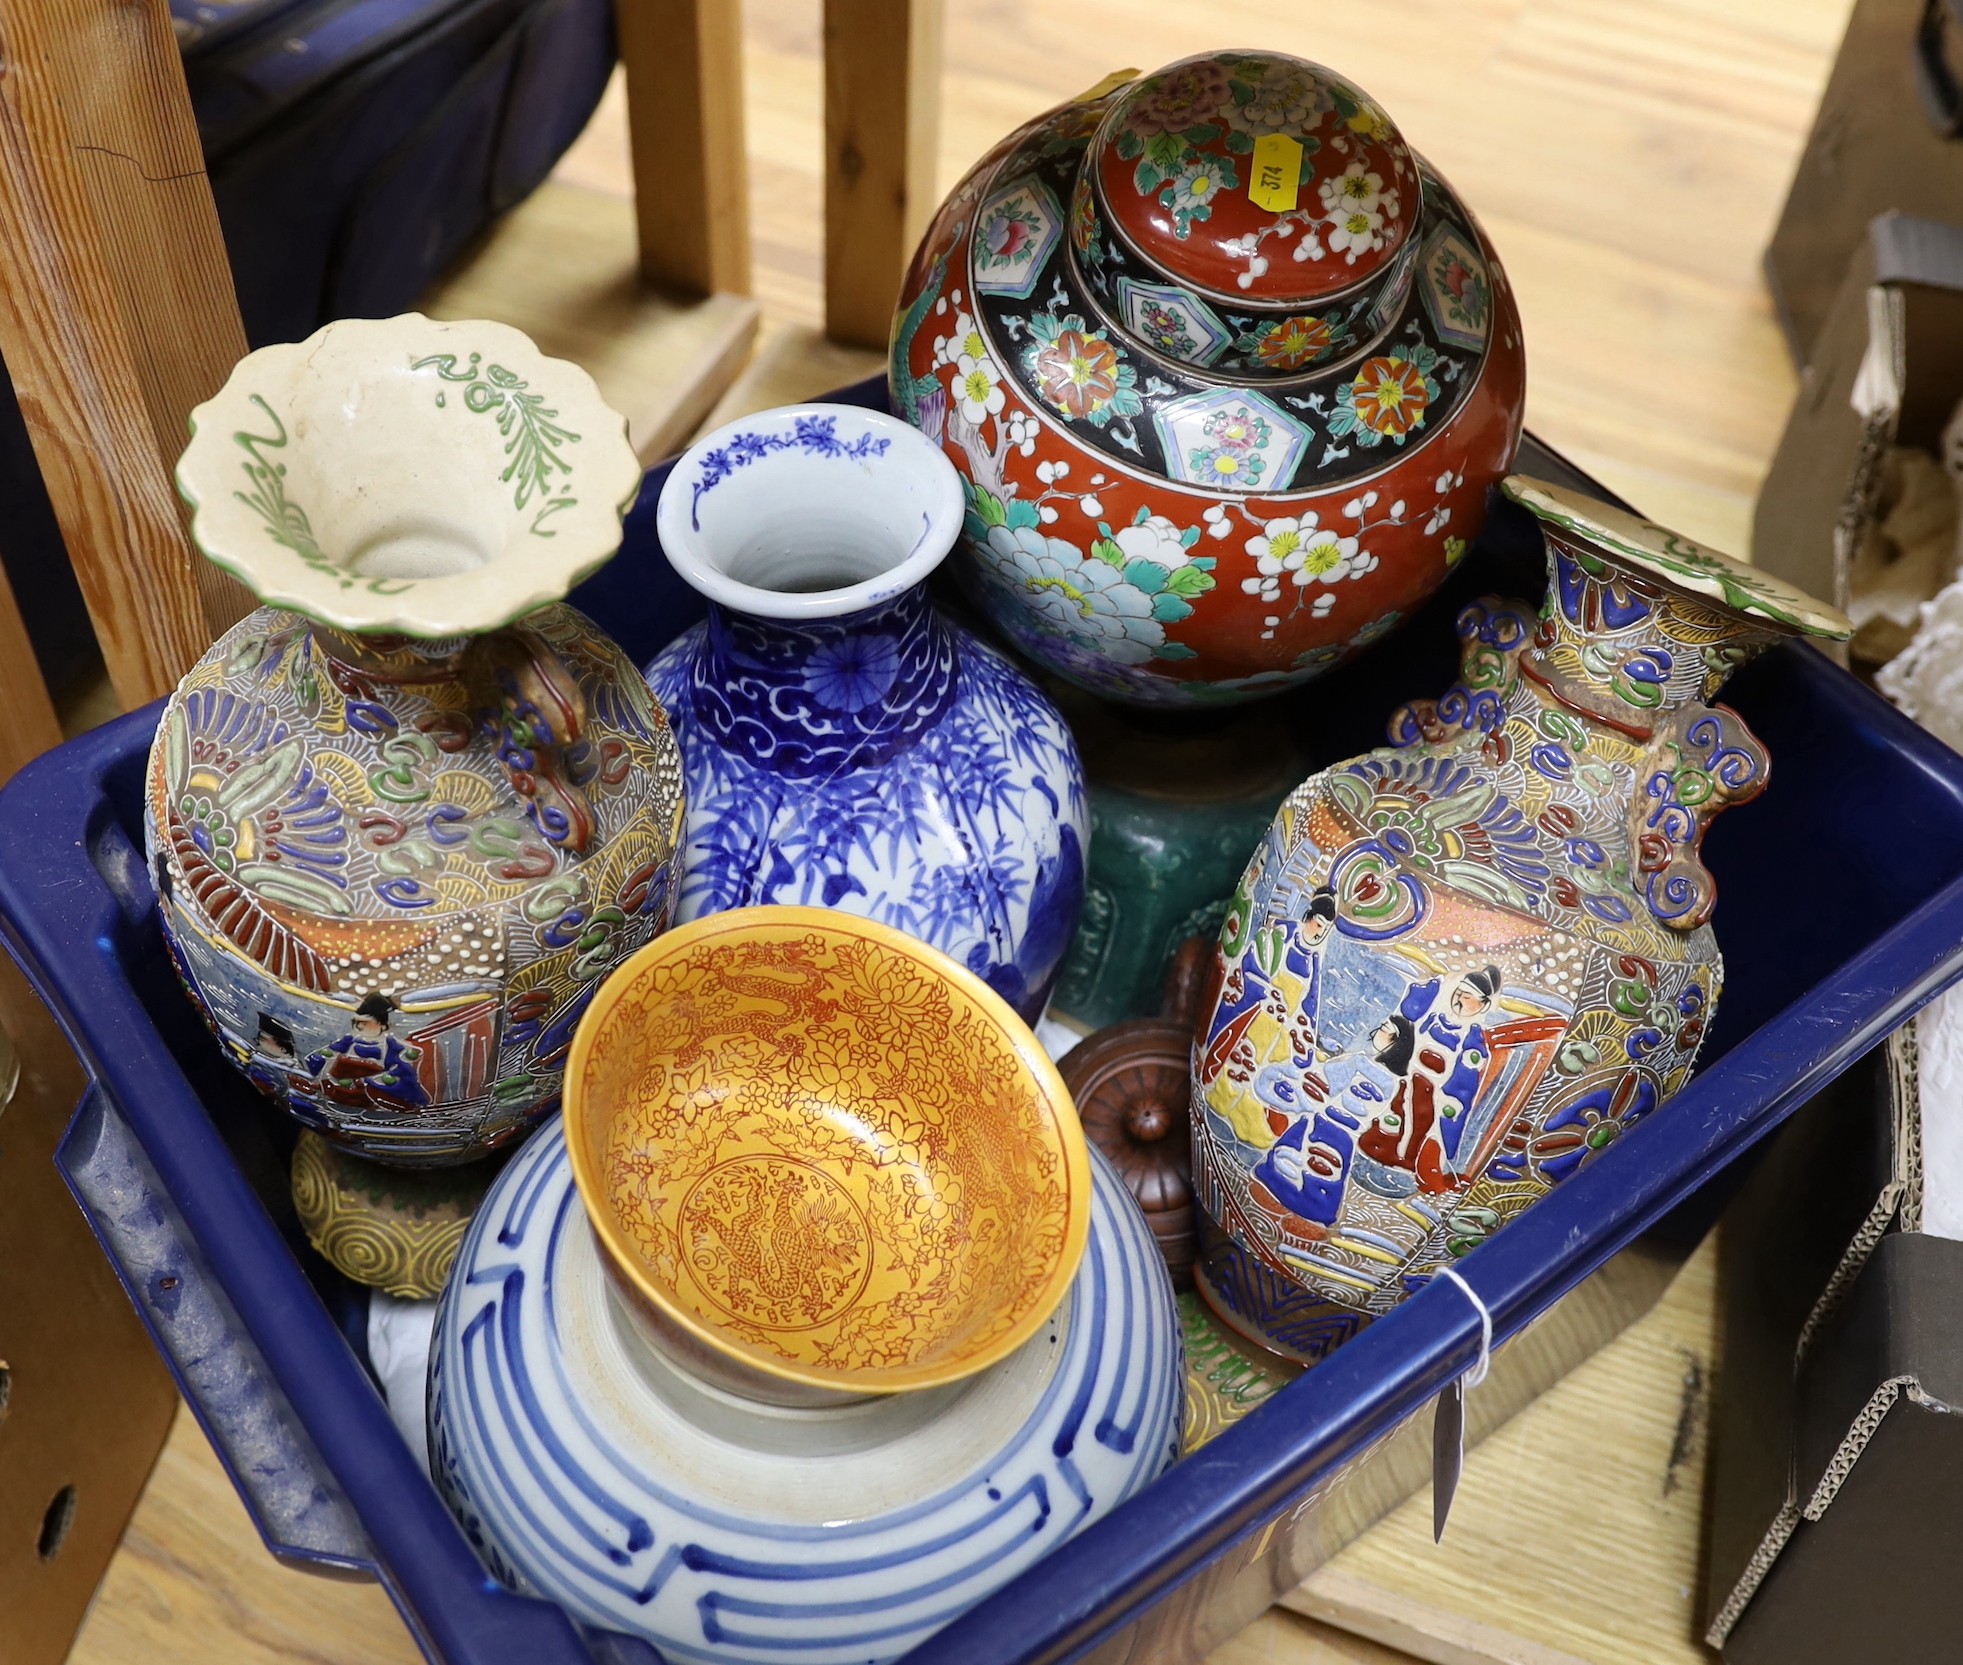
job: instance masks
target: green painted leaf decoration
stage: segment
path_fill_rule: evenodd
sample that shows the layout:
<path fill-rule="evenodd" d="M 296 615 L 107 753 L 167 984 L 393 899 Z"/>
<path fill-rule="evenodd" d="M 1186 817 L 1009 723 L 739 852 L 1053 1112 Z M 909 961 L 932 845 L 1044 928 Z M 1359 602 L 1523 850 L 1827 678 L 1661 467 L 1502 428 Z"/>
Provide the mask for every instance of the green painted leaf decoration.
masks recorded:
<path fill-rule="evenodd" d="M 338 888 L 315 876 L 284 865 L 266 862 L 242 863 L 235 876 L 260 899 L 281 903 L 326 915 L 344 917 L 352 915 L 352 906 L 347 896 Z"/>
<path fill-rule="evenodd" d="M 216 793 L 217 804 L 233 821 L 243 821 L 270 805 L 283 795 L 298 774 L 306 753 L 305 741 L 297 735 L 258 758 L 244 764 L 221 784 Z"/>
<path fill-rule="evenodd" d="M 1101 538 L 1093 541 L 1089 551 L 1092 557 L 1122 571 L 1126 563 L 1126 557 L 1121 547 L 1113 540 L 1106 538 Z"/>
<path fill-rule="evenodd" d="M 522 512 L 536 500 L 541 504 L 528 529 L 534 537 L 551 538 L 557 533 L 545 524 L 551 514 L 578 503 L 570 488 L 571 464 L 562 453 L 565 446 L 578 443 L 582 437 L 559 424 L 559 410 L 547 406 L 544 395 L 531 390 L 530 383 L 502 365 L 481 366 L 481 355 L 473 352 L 461 366 L 454 352 L 411 359 L 411 370 L 433 369 L 445 381 L 463 386 L 462 405 L 473 414 L 494 413 L 508 461 L 499 480 L 513 487 L 514 506 Z M 437 402 L 444 403 L 443 391 L 438 389 Z"/>
<path fill-rule="evenodd" d="M 999 527 L 1007 525 L 1007 516 L 1002 500 L 984 488 L 969 484 L 970 510 L 985 527 Z"/>
<path fill-rule="evenodd" d="M 272 433 L 261 434 L 239 429 L 232 437 L 248 457 L 244 467 L 252 490 L 236 492 L 235 497 L 262 516 L 274 541 L 295 553 L 312 570 L 335 579 L 343 589 L 354 587 L 356 580 L 336 566 L 317 543 L 307 512 L 285 494 L 286 464 L 274 454 L 287 448 L 290 439 L 283 422 L 265 398 L 256 393 L 249 396 L 271 426 Z"/>

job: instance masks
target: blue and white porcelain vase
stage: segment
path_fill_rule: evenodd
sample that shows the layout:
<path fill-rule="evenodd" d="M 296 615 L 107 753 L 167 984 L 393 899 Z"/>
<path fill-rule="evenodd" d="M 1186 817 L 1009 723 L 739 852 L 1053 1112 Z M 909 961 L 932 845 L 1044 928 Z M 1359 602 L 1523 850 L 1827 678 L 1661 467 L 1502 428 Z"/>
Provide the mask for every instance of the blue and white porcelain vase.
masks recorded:
<path fill-rule="evenodd" d="M 806 404 L 747 417 L 702 439 L 676 463 L 658 504 L 658 532 L 671 564 L 709 603 L 708 620 L 680 636 L 649 665 L 646 674 L 681 743 L 688 806 L 678 922 L 739 906 L 777 903 L 832 906 L 881 921 L 927 941 L 984 979 L 1032 1023 L 1040 1016 L 1074 930 L 1082 898 L 1088 808 L 1076 745 L 1060 713 L 1023 673 L 932 607 L 924 584 L 958 537 L 964 507 L 958 476 L 936 446 L 902 422 L 856 407 Z"/>
<path fill-rule="evenodd" d="M 1144 1216 L 1095 1150 L 1090 1239 L 1066 1301 L 1026 1344 L 981 1374 L 943 1387 L 816 1408 L 767 1406 L 706 1385 L 646 1340 L 614 1295 L 575 1185 L 560 1123 L 544 1128 L 501 1174 L 468 1233 L 435 1323 L 429 1399 L 430 1466 L 448 1505 L 490 1569 L 509 1586 L 551 1599 L 583 1622 L 647 1639 L 670 1660 L 726 1665 L 877 1665 L 900 1656 L 1148 1484 L 1177 1456 L 1184 1400 L 1183 1356 L 1171 1288 Z"/>

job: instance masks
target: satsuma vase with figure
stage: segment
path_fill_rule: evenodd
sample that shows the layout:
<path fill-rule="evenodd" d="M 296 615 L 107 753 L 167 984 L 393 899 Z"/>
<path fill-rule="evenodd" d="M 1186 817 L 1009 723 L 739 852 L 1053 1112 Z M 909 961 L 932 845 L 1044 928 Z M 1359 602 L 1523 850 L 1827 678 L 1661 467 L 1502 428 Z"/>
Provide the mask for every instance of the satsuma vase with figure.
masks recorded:
<path fill-rule="evenodd" d="M 1391 630 L 1442 582 L 1482 523 L 1487 492 L 1511 462 L 1523 419 L 1524 357 L 1516 308 L 1494 252 L 1468 210 L 1361 90 L 1323 67 L 1274 52 L 1216 52 L 1184 60 L 1143 79 L 1120 78 L 1016 131 L 969 172 L 933 221 L 904 282 L 889 367 L 896 410 L 941 444 L 963 474 L 966 504 L 960 573 L 980 607 L 1029 656 L 1094 691 L 1140 705 L 1181 705 L 1255 697 L 1316 676 Z"/>
<path fill-rule="evenodd" d="M 507 326 L 409 317 L 333 323 L 304 342 L 255 351 L 193 416 L 193 438 L 177 468 L 199 548 L 268 602 L 217 641 L 168 699 L 149 761 L 145 832 L 167 940 L 180 975 L 233 1063 L 301 1120 L 359 1155 L 410 1165 L 460 1163 L 508 1141 L 556 1106 L 575 1023 L 605 973 L 666 925 L 682 806 L 680 757 L 665 720 L 622 651 L 558 598 L 612 554 L 642 474 L 624 427 L 581 369 L 546 357 Z"/>
<path fill-rule="evenodd" d="M 1764 574 L 1611 507 L 1516 476 L 1504 488 L 1542 520 L 1551 581 L 1541 613 L 1487 597 L 1459 615 L 1464 679 L 1441 700 L 1403 707 L 1391 720 L 1392 745 L 1322 771 L 1290 795 L 1245 873 L 1219 940 L 1217 994 L 1194 1046 L 1194 1176 L 1203 1215 L 1199 1287 L 1227 1322 L 1285 1354 L 1312 1362 L 1465 1254 L 1655 1111 L 1687 1078 L 1718 1001 L 1723 966 L 1710 924 L 1716 889 L 1699 851 L 1712 817 L 1763 790 L 1768 759 L 1739 717 L 1709 700 L 1736 667 L 1788 636 L 1846 638 L 1847 620 Z"/>

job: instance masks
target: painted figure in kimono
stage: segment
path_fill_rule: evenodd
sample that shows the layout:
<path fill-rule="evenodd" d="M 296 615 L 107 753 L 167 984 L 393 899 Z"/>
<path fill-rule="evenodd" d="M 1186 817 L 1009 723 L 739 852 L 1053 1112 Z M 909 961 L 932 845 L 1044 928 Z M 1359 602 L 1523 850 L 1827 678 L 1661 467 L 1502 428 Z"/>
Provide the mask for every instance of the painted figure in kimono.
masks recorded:
<path fill-rule="evenodd" d="M 431 1101 L 416 1072 L 419 1050 L 405 1045 L 388 1032 L 395 1003 L 382 994 L 371 994 L 360 1003 L 351 1022 L 350 1032 L 307 1059 L 307 1068 L 319 1081 L 323 1095 L 335 1104 L 414 1111 L 426 1108 Z"/>
<path fill-rule="evenodd" d="M 1339 1214 L 1360 1136 L 1390 1113 L 1411 1064 L 1416 1032 L 1412 1021 L 1400 1013 L 1387 1017 L 1370 1037 L 1373 1054 L 1353 1061 L 1350 1073 L 1332 1100 L 1309 1115 L 1300 1116 L 1278 1139 L 1252 1171 L 1251 1195 L 1304 1223 L 1310 1236 L 1322 1236 L 1333 1227 Z"/>
<path fill-rule="evenodd" d="M 1410 1069 L 1390 1116 L 1365 1133 L 1358 1145 L 1364 1154 L 1385 1167 L 1410 1173 L 1421 1191 L 1433 1194 L 1454 1190 L 1460 1181 L 1452 1165 L 1470 1111 L 1492 1054 L 1481 1021 L 1499 990 L 1500 972 L 1492 965 L 1462 975 L 1441 998 L 1442 978 L 1412 985 L 1401 1002 L 1400 1013 L 1415 1024 L 1416 1042 Z"/>
<path fill-rule="evenodd" d="M 258 1017 L 254 1046 L 246 1061 L 245 1072 L 254 1085 L 272 1096 L 281 1097 L 297 1086 L 304 1087 L 311 1085 L 297 1053 L 296 1041 L 290 1029 L 282 1022 L 263 1012 Z"/>
<path fill-rule="evenodd" d="M 1322 988 L 1321 950 L 1334 928 L 1336 911 L 1334 893 L 1324 887 L 1309 898 L 1301 918 L 1260 928 L 1225 975 L 1212 1029 L 1200 1058 L 1200 1080 L 1209 1085 L 1225 1071 L 1238 1082 L 1251 1081 L 1264 1064 L 1287 1062 L 1299 1073 L 1312 1072 L 1316 1059 L 1316 1027 Z M 1258 1149 L 1265 1149 L 1276 1136 L 1254 1095 L 1236 1095 L 1235 1104 L 1223 1111 L 1239 1138 Z M 1286 1058 L 1259 1056 L 1249 1032 L 1264 1009 L 1288 1038 Z"/>

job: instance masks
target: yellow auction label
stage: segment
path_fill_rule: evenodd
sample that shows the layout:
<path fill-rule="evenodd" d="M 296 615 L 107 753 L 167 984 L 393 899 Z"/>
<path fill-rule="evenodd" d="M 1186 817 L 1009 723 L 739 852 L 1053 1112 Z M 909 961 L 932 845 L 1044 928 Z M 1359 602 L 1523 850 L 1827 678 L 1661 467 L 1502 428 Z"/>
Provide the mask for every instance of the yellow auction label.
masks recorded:
<path fill-rule="evenodd" d="M 1297 203 L 1303 148 L 1299 140 L 1286 134 L 1270 133 L 1257 138 L 1252 151 L 1249 197 L 1255 205 L 1276 213 L 1292 211 Z"/>

